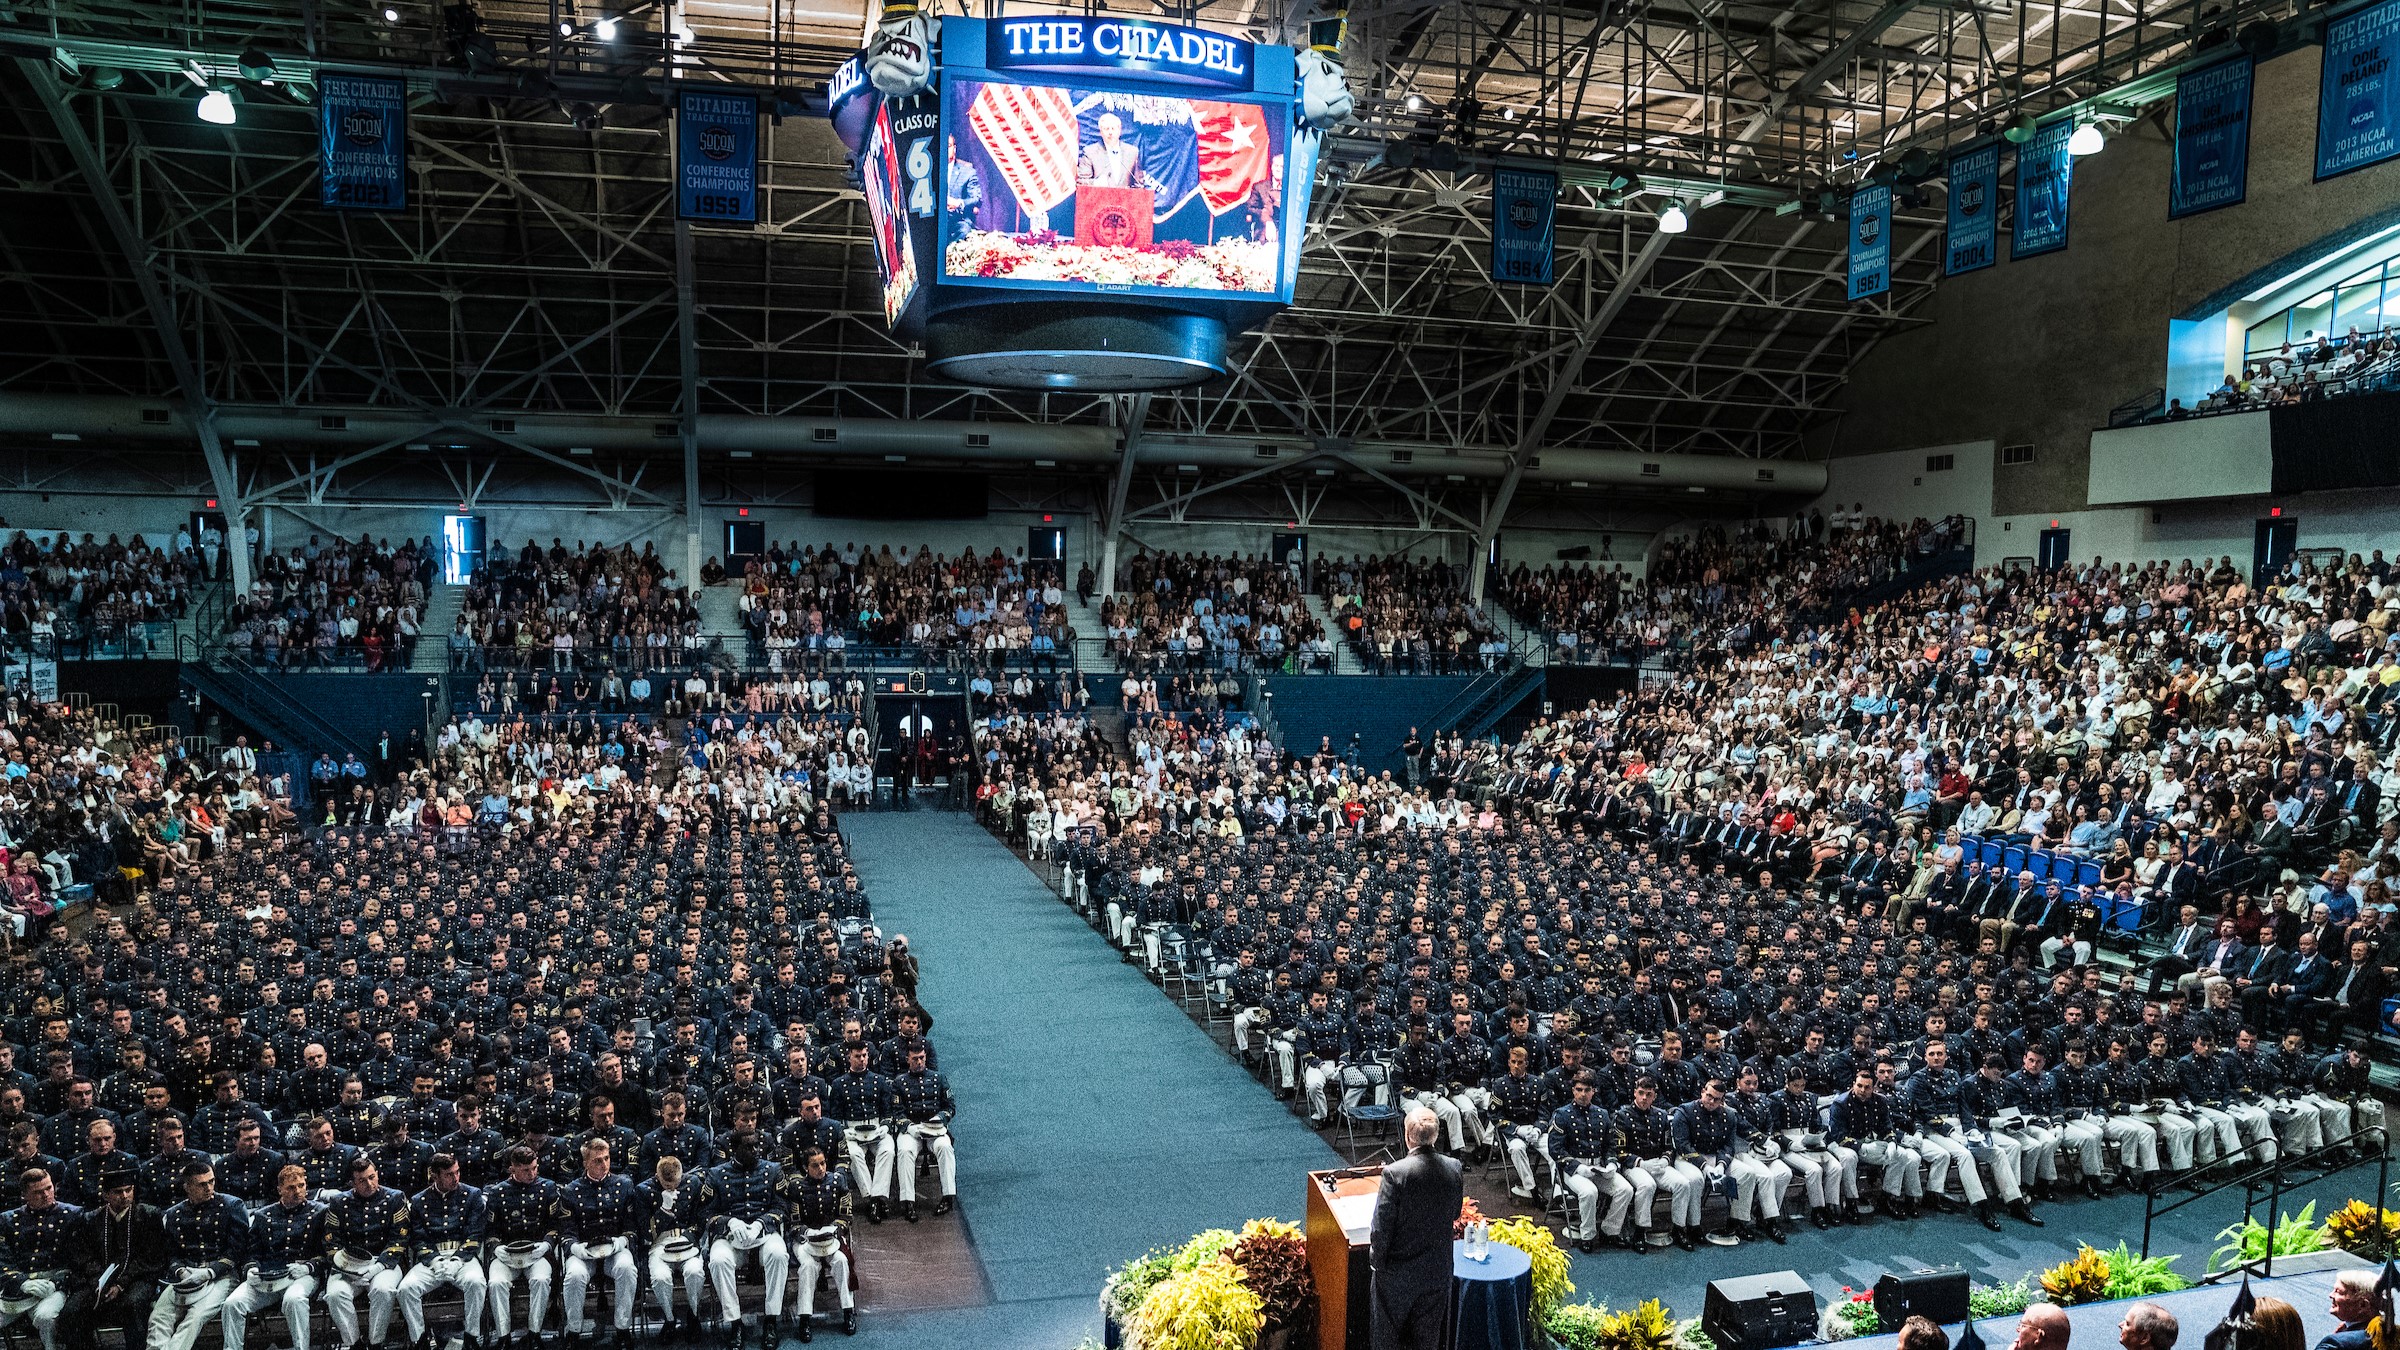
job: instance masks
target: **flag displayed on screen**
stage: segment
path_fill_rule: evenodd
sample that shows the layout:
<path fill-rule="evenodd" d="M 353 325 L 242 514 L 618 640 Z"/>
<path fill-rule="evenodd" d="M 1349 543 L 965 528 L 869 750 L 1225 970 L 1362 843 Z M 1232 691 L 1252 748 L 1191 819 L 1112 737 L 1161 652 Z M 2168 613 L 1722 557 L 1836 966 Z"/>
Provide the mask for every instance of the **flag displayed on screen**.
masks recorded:
<path fill-rule="evenodd" d="M 1199 188 L 1212 214 L 1220 215 L 1244 205 L 1258 184 L 1273 181 L 1274 161 L 1264 107 L 1243 103 L 1197 102 L 1192 105 L 1197 123 L 1197 160 Z"/>
<path fill-rule="evenodd" d="M 980 87 L 969 109 L 968 122 L 1012 194 L 1028 211 L 1041 212 L 1065 201 L 1074 194 L 1078 125 L 1071 97 L 1065 89 L 1043 86 L 990 83 Z"/>

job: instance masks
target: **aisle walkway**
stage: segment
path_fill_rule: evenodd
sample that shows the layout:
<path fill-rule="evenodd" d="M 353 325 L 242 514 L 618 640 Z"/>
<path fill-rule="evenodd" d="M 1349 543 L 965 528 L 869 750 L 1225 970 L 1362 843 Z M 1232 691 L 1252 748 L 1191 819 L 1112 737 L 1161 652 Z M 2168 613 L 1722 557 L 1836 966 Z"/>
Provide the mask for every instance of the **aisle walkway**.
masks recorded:
<path fill-rule="evenodd" d="M 864 1331 L 882 1341 L 902 1333 L 913 1350 L 1067 1347 L 1099 1329 L 1095 1298 L 1109 1266 L 1202 1229 L 1271 1214 L 1299 1221 L 1304 1171 L 1340 1165 L 1340 1159 L 1261 1089 L 1192 1022 L 1055 898 L 1019 860 L 963 813 L 922 812 L 845 815 L 853 857 L 886 934 L 906 933 L 920 958 L 927 1006 L 958 1104 L 961 1209 L 992 1291 L 989 1307 L 872 1316 Z"/>

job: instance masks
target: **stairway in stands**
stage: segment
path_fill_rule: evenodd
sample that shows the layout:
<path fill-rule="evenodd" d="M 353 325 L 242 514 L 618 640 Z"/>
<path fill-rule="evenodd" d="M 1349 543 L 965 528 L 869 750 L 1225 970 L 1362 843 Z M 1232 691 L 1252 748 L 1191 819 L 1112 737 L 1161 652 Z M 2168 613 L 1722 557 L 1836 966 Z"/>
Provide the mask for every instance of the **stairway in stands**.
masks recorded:
<path fill-rule="evenodd" d="M 1308 611 L 1333 639 L 1335 662 L 1335 673 L 1342 675 L 1363 675 L 1369 672 L 1352 645 L 1338 630 L 1324 597 L 1313 592 L 1303 592 L 1303 600 Z"/>
<path fill-rule="evenodd" d="M 1076 634 L 1074 658 L 1077 669 L 1086 676 L 1112 671 L 1114 664 L 1107 654 L 1105 633 L 1098 596 L 1088 603 L 1071 589 L 1067 594 L 1068 622 Z"/>
<path fill-rule="evenodd" d="M 440 674 L 447 670 L 449 661 L 448 643 L 463 607 L 464 587 L 436 582 L 429 586 L 425 609 L 420 626 L 420 636 L 409 667 L 413 673 Z"/>
<path fill-rule="evenodd" d="M 740 593 L 737 587 L 731 584 L 699 586 L 694 592 L 694 602 L 698 611 L 702 637 L 712 642 L 721 642 L 728 652 L 742 651 L 747 640 L 739 609 Z"/>

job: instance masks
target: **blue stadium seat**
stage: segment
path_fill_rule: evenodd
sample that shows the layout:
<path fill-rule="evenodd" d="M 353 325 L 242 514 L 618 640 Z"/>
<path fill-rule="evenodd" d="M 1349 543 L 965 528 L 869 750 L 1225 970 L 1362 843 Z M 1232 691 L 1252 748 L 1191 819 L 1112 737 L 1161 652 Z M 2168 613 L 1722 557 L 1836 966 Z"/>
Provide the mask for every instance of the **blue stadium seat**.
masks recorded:
<path fill-rule="evenodd" d="M 2096 887 L 2100 884 L 2101 870 L 2100 864 L 2096 861 L 2085 859 L 2077 863 L 2074 880 L 2078 885 L 2091 885 Z"/>
<path fill-rule="evenodd" d="M 2064 853 L 2051 854 L 2051 878 L 2065 884 L 2074 884 L 2079 876 L 2081 867 L 2089 865 L 2073 855 Z"/>

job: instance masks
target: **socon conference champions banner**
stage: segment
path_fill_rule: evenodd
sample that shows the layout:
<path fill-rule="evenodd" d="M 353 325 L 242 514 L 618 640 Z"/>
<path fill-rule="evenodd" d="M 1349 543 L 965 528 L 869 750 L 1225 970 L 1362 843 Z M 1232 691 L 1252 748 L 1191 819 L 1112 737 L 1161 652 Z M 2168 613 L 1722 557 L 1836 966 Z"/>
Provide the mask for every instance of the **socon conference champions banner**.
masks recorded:
<path fill-rule="evenodd" d="M 2170 192 L 2169 218 L 2173 219 L 2239 204 L 2245 199 L 2254 62 L 2246 55 L 2181 75 L 2177 80 L 2174 156 Z"/>
<path fill-rule="evenodd" d="M 1851 198 L 1849 247 L 1848 296 L 1853 301 L 1889 291 L 1890 237 L 1892 193 L 1887 185 L 1870 185 L 1857 189 Z"/>
<path fill-rule="evenodd" d="M 1948 185 L 1947 221 L 1944 274 L 1952 276 L 1992 266 L 1997 262 L 1997 228 L 2000 146 L 1994 144 L 1959 153 L 1950 159 L 1946 176 Z"/>
<path fill-rule="evenodd" d="M 398 211 L 406 209 L 406 87 L 401 79 L 320 71 L 316 77 L 320 111 L 322 181 L 321 204 L 329 209 Z"/>
<path fill-rule="evenodd" d="M 757 221 L 758 96 L 744 93 L 680 90 L 676 103 L 677 202 L 680 219 L 749 225 Z"/>
<path fill-rule="evenodd" d="M 2068 241 L 2068 208 L 2073 160 L 2066 147 L 2074 127 L 2070 118 L 2040 126 L 2029 141 L 2019 147 L 2017 156 L 2015 212 L 2011 258 L 2021 259 L 2065 248 Z"/>
<path fill-rule="evenodd" d="M 2376 164 L 2400 154 L 2400 89 L 2396 89 L 2392 65 L 2400 53 L 2400 0 L 2387 0 L 2328 22 L 2324 32 L 2315 178 L 2321 180 Z"/>
<path fill-rule="evenodd" d="M 1554 281 L 1554 222 L 1559 176 L 1550 171 L 1499 169 L 1494 171 L 1494 187 L 1490 273 L 1496 282 L 1549 286 Z"/>

